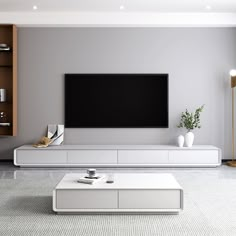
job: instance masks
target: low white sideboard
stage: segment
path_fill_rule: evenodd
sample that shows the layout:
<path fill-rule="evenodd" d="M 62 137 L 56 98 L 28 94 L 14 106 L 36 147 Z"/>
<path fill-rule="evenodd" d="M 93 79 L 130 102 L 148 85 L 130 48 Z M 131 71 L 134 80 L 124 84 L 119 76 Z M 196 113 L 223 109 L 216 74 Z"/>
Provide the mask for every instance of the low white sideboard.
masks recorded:
<path fill-rule="evenodd" d="M 16 166 L 27 167 L 215 167 L 221 165 L 221 150 L 217 147 L 208 145 L 194 146 L 190 148 L 185 147 L 181 148 L 169 145 L 70 145 L 52 146 L 45 148 L 35 148 L 29 145 L 24 145 L 14 150 L 14 163 Z"/>

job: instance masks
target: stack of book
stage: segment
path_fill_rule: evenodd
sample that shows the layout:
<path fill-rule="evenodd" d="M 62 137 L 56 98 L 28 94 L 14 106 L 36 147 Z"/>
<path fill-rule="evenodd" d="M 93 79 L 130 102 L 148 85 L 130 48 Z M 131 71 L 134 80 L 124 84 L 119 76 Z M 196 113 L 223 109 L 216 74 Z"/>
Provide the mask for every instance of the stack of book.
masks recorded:
<path fill-rule="evenodd" d="M 102 176 L 97 175 L 93 177 L 86 176 L 79 178 L 77 182 L 80 183 L 89 184 L 93 184 L 98 182 L 102 180 L 102 178 L 103 180 L 105 176 L 101 175 Z"/>
<path fill-rule="evenodd" d="M 0 51 L 10 51 L 10 47 L 6 44 L 0 44 Z"/>

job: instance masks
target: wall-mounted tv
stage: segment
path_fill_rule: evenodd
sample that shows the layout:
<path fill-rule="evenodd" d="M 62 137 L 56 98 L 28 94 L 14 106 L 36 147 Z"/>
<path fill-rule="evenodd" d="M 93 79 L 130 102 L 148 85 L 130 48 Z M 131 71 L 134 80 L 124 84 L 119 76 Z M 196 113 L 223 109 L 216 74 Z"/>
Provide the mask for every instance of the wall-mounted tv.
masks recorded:
<path fill-rule="evenodd" d="M 168 128 L 168 74 L 65 74 L 65 127 L 68 128 Z"/>

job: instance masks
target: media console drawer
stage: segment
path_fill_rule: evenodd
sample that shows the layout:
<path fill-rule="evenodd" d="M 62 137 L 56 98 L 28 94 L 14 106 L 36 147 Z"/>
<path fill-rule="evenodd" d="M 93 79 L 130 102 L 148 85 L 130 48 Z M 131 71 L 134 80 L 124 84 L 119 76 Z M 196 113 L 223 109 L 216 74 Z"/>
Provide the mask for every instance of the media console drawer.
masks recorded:
<path fill-rule="evenodd" d="M 209 164 L 218 163 L 219 161 L 219 154 L 218 150 L 183 150 L 185 151 L 179 150 L 181 151 L 170 151 L 169 154 L 169 163 L 176 164 L 181 164 L 185 163 L 190 164 L 197 164 L 204 163 Z"/>
<path fill-rule="evenodd" d="M 34 150 L 21 150 L 21 151 L 17 153 L 16 163 L 21 164 L 65 164 L 67 163 L 67 152 L 62 150 L 58 151 L 44 150 L 40 149 L 38 150 L 34 148 Z"/>
<path fill-rule="evenodd" d="M 118 164 L 157 164 L 168 163 L 168 151 L 164 150 L 118 150 Z"/>
<path fill-rule="evenodd" d="M 76 150 L 74 151 L 68 151 L 68 164 L 116 164 L 117 162 L 117 151 L 115 150 Z"/>

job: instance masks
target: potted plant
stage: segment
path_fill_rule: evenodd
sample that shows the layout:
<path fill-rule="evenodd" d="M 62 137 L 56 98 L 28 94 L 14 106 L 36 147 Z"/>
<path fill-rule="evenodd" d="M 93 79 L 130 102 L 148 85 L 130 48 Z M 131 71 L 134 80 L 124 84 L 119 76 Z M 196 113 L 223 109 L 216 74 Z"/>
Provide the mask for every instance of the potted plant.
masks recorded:
<path fill-rule="evenodd" d="M 202 106 L 196 109 L 195 112 L 189 112 L 186 108 L 186 111 L 184 112 L 182 112 L 181 117 L 180 124 L 176 127 L 181 128 L 186 128 L 187 130 L 187 132 L 185 136 L 185 142 L 187 147 L 191 147 L 193 144 L 194 139 L 194 135 L 192 131 L 193 130 L 196 128 L 201 128 L 200 121 L 200 114 L 203 110 L 204 106 L 203 104 Z"/>

